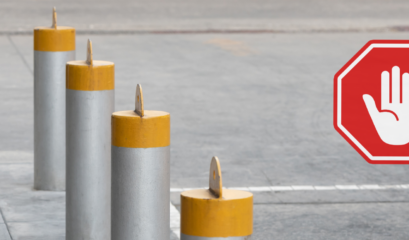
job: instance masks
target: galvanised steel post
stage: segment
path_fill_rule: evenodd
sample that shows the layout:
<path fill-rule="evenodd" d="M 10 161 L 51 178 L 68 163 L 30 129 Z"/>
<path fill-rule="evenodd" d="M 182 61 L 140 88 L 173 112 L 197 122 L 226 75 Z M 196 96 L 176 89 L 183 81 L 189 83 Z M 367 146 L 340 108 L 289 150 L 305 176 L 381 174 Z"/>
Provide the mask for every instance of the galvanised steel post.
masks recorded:
<path fill-rule="evenodd" d="M 66 62 L 75 59 L 75 28 L 58 26 L 57 27 L 55 7 L 53 10 L 53 23 L 52 27 L 36 27 L 34 30 L 34 188 L 38 190 L 43 190 L 60 191 L 65 190 L 65 180 L 66 140 L 65 131 L 66 133 L 66 110 L 65 79 L 66 73 L 65 68 Z"/>
<path fill-rule="evenodd" d="M 162 111 L 149 111 L 143 109 L 143 97 L 141 88 L 138 83 L 137 88 L 135 110 L 123 111 L 112 113 L 112 235 L 111 239 L 120 240 L 140 239 L 169 240 L 170 226 L 170 114 Z"/>
<path fill-rule="evenodd" d="M 66 201 L 66 240 L 110 240 L 111 230 L 111 144 L 111 115 L 114 110 L 114 63 L 105 61 L 92 61 L 92 45 L 88 40 L 88 48 L 87 61 L 74 61 L 68 62 L 66 67 L 67 77 L 66 81 L 67 95 L 67 178 Z"/>
<path fill-rule="evenodd" d="M 210 168 L 209 177 L 209 189 L 199 189 L 187 191 L 181 193 L 181 240 L 217 240 L 221 239 L 228 240 L 250 240 L 253 230 L 253 195 L 249 192 L 222 188 L 222 181 L 220 164 L 217 157 L 213 157 Z"/>

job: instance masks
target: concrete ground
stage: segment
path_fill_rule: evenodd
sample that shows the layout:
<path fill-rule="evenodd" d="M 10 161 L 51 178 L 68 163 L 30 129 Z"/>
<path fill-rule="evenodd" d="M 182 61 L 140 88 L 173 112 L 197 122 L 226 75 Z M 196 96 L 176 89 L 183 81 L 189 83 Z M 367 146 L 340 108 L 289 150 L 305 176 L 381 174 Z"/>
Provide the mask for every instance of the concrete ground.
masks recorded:
<path fill-rule="evenodd" d="M 250 1 L 242 0 L 153 0 L 147 1 L 113 0 L 90 0 L 86 1 L 76 0 L 67 1 L 63 0 L 2 0 L 0 4 L 0 33 L 7 34 L 24 33 L 31 32 L 33 27 L 40 25 L 51 25 L 51 7 L 56 6 L 58 13 L 58 24 L 74 26 L 80 33 L 114 33 L 157 32 L 213 32 L 239 31 L 256 32 L 269 32 L 354 31 L 386 31 L 407 30 L 409 26 L 409 2 L 405 0 L 304 0 L 254 0 Z"/>
<path fill-rule="evenodd" d="M 99 11 L 93 13 L 89 2 L 82 9 L 79 2 L 61 2 L 62 8 L 53 2 L 38 1 L 38 10 L 31 1 L 20 1 L 28 6 L 19 8 L 17 4 L 10 1 L 0 3 L 0 12 L 18 21 L 7 20 L 0 29 L 0 121 L 0 240 L 65 239 L 65 193 L 32 191 L 33 146 L 33 39 L 26 31 L 37 25 L 48 25 L 47 18 L 36 18 L 43 13 L 49 14 L 48 5 L 55 4 L 66 17 L 58 17 L 66 26 L 70 17 L 82 32 L 77 37 L 77 59 L 85 59 L 86 39 L 93 40 L 94 59 L 114 61 L 116 65 L 116 110 L 133 109 L 136 83 L 142 84 L 146 109 L 167 111 L 171 113 L 171 202 L 178 209 L 180 191 L 189 188 L 205 187 L 208 183 L 208 171 L 211 157 L 217 155 L 221 161 L 224 186 L 249 189 L 254 193 L 254 239 L 408 239 L 409 203 L 409 167 L 405 165 L 370 165 L 333 129 L 333 75 L 370 39 L 409 39 L 409 33 L 402 27 L 393 32 L 395 26 L 406 26 L 408 3 L 396 1 L 372 1 L 370 8 L 367 1 L 347 1 L 344 5 L 339 2 L 310 1 L 310 5 L 295 1 L 290 4 L 279 1 L 263 2 L 245 5 L 232 1 L 210 2 L 204 10 L 198 1 L 187 5 L 180 1 L 169 4 L 154 0 L 143 12 L 147 15 L 136 14 L 129 22 L 155 23 L 154 14 L 164 13 L 160 18 L 161 22 L 142 34 L 141 28 L 125 24 L 126 28 L 122 34 L 106 26 L 119 26 L 128 18 L 118 12 L 119 5 L 94 2 Z M 264 31 L 250 31 L 239 23 L 259 19 L 284 28 L 281 19 L 310 23 L 317 21 L 326 27 L 322 33 L 306 26 L 282 33 L 266 26 Z M 107 33 L 80 27 L 90 21 L 90 16 L 97 18 Z M 207 19 L 216 24 L 226 18 L 230 22 L 218 31 L 205 28 Z M 128 13 L 142 4 L 125 2 L 124 11 Z M 360 24 L 367 18 L 375 27 L 368 32 Z M 189 24 L 189 30 L 181 34 L 178 21 Z M 326 13 L 308 6 L 326 6 L 333 14 Z M 111 7 L 118 18 L 101 16 Z M 233 7 L 222 18 L 220 5 Z M 341 30 L 355 19 L 357 28 Z M 21 25 L 21 35 L 9 30 Z M 285 19 L 285 8 L 294 10 Z M 263 29 L 260 20 L 255 29 Z M 331 21 L 337 22 L 339 29 L 331 25 Z M 89 16 L 80 12 L 90 10 Z M 36 21 L 27 20 L 31 15 Z M 383 21 L 391 25 L 377 24 Z M 231 31 L 236 26 L 240 31 Z"/>

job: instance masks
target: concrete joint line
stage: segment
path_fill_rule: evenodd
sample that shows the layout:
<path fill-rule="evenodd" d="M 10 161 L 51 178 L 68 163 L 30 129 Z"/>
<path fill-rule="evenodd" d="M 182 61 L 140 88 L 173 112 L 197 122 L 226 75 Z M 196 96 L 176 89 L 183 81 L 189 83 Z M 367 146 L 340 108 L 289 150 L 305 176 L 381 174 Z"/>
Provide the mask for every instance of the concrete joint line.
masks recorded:
<path fill-rule="evenodd" d="M 0 214 L 3 220 L 6 227 L 8 233 L 11 240 L 13 240 L 13 238 L 10 231 L 8 224 L 4 215 L 0 207 Z"/>
<path fill-rule="evenodd" d="M 166 27 L 162 27 L 152 28 L 146 27 L 123 29 L 103 29 L 103 25 L 100 29 L 94 29 L 76 28 L 76 35 L 120 35 L 127 34 L 131 35 L 136 34 L 265 34 L 278 33 L 282 34 L 303 33 L 346 33 L 369 32 L 373 32 L 377 33 L 382 32 L 409 32 L 409 27 L 405 25 L 399 26 L 391 25 L 389 26 L 376 26 L 368 27 L 364 26 L 348 27 L 304 27 L 293 28 L 289 27 L 255 27 L 221 27 L 223 28 L 201 26 L 183 27 L 174 27 L 170 28 Z M 19 31 L 0 29 L 0 35 L 12 36 L 27 35 L 33 35 L 32 29 L 17 30 Z"/>

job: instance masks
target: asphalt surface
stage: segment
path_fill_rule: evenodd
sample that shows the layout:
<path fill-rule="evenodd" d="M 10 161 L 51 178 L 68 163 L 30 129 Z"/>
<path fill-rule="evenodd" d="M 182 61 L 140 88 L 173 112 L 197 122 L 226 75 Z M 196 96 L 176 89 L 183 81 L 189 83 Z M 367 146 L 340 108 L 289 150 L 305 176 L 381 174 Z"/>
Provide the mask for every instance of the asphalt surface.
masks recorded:
<path fill-rule="evenodd" d="M 88 2 L 82 10 L 78 1 L 71 4 L 74 24 L 84 30 L 77 38 L 77 59 L 85 59 L 86 39 L 93 40 L 94 59 L 113 61 L 116 65 L 116 111 L 134 108 L 135 85 L 141 83 L 144 91 L 145 109 L 167 111 L 171 113 L 171 188 L 192 188 L 205 187 L 208 183 L 208 171 L 211 157 L 217 155 L 221 161 L 223 184 L 227 187 L 286 186 L 297 185 L 322 185 L 326 186 L 364 184 L 396 185 L 409 183 L 409 168 L 405 165 L 370 165 L 333 129 L 333 75 L 370 39 L 408 39 L 409 33 L 378 30 L 374 32 L 331 32 L 317 33 L 304 28 L 298 33 L 247 32 L 238 24 L 241 33 L 200 33 L 181 34 L 169 32 L 165 34 L 125 34 L 88 32 L 80 24 L 95 15 L 104 27 L 114 18 L 100 16 L 111 7 L 115 13 L 118 6 L 102 2 L 98 4 L 99 13 L 79 14 L 93 5 Z M 31 3 L 22 1 L 28 5 L 21 9 L 9 2 L 0 2 L 1 19 L 14 10 L 15 14 L 0 29 L 4 35 L 0 37 L 0 198 L 0 239 L 64 239 L 64 193 L 32 192 L 33 111 L 33 41 L 30 35 L 19 36 L 5 30 L 20 26 L 22 30 L 32 28 L 33 22 L 47 23 L 49 17 L 35 21 L 22 20 L 21 15 L 32 16 L 47 13 L 50 2 L 39 1 L 37 10 L 27 11 Z M 407 228 L 409 189 L 383 189 L 382 190 L 286 191 L 254 192 L 254 239 L 409 239 L 409 232 Z M 296 13 L 307 6 L 295 1 L 290 5 L 275 1 L 276 4 L 264 3 L 266 13 L 270 7 L 277 10 L 268 12 L 273 20 L 285 15 L 282 8 L 292 6 L 288 19 L 325 19 L 358 20 L 376 18 L 387 22 L 391 19 L 404 26 L 407 17 L 405 13 L 406 2 L 373 2 L 369 11 L 365 0 L 358 4 L 348 0 L 343 6 L 333 2 L 332 14 L 312 9 Z M 232 6 L 232 11 L 224 13 L 230 19 L 238 18 L 238 22 L 265 17 L 258 5 L 232 4 L 228 1 L 220 3 L 210 1 L 207 6 L 210 12 L 196 1 L 190 4 L 151 2 L 145 7 L 151 11 L 151 15 L 136 14 L 129 22 L 144 17 L 143 21 L 150 22 L 159 11 L 165 12 L 157 29 L 166 29 L 178 19 L 200 29 L 205 19 L 224 22 L 213 6 Z M 125 13 L 139 8 L 141 3 L 123 2 Z M 173 204 L 179 208 L 179 193 L 173 192 L 170 197 Z M 117 13 L 116 25 L 127 17 Z M 324 6 L 325 2 L 311 1 L 317 6 Z M 351 5 L 353 11 L 345 15 Z M 195 8 L 198 16 L 192 17 Z M 135 32 L 140 28 L 128 28 Z"/>

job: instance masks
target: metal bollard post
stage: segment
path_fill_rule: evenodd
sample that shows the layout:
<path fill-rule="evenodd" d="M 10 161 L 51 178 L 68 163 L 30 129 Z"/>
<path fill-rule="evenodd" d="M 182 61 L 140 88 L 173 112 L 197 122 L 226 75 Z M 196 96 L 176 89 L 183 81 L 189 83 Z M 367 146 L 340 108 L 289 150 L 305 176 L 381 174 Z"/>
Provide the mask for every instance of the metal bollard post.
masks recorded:
<path fill-rule="evenodd" d="M 66 74 L 65 67 L 66 62 L 75 59 L 75 29 L 70 27 L 57 26 L 56 19 L 56 12 L 54 7 L 53 12 L 53 23 L 52 27 L 36 27 L 34 30 L 34 188 L 38 190 L 45 190 L 58 191 L 65 190 L 65 178 L 66 142 L 65 129 L 66 125 L 65 110 L 66 105 L 65 84 L 65 78 Z"/>
<path fill-rule="evenodd" d="M 162 240 L 169 239 L 170 221 L 170 191 L 170 114 L 166 112 L 144 110 L 142 90 L 139 84 L 137 86 L 135 111 L 120 111 L 112 114 L 112 235 L 111 239 L 119 240 L 140 239 L 149 239 Z"/>
<path fill-rule="evenodd" d="M 67 77 L 66 81 L 67 95 L 67 178 L 66 201 L 66 240 L 110 240 L 111 196 L 111 115 L 114 110 L 114 63 L 103 61 L 92 61 L 92 45 L 88 39 L 87 61 L 74 61 L 68 62 L 66 67 Z"/>
<path fill-rule="evenodd" d="M 213 157 L 211 163 L 209 177 L 209 189 L 199 189 L 187 191 L 181 193 L 181 240 L 209 240 L 213 239 L 238 240 L 249 240 L 253 231 L 253 197 L 252 193 L 243 191 L 222 188 L 222 181 L 220 165 L 219 161 L 217 157 Z"/>

